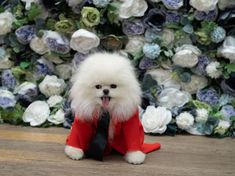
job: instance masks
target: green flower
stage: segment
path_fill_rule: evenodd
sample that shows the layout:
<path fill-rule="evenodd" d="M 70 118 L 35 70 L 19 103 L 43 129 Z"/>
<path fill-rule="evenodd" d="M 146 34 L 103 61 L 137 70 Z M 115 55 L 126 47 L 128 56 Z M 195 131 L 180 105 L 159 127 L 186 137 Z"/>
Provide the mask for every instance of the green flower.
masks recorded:
<path fill-rule="evenodd" d="M 75 29 L 75 25 L 74 24 L 71 20 L 65 19 L 63 20 L 61 20 L 55 23 L 55 30 L 59 32 L 65 33 L 69 33 L 73 31 Z"/>
<path fill-rule="evenodd" d="M 82 18 L 81 16 L 81 21 L 84 25 L 88 27 L 92 27 L 98 25 L 100 21 L 100 13 L 96 8 L 92 7 L 83 7 L 82 11 L 81 12 Z"/>

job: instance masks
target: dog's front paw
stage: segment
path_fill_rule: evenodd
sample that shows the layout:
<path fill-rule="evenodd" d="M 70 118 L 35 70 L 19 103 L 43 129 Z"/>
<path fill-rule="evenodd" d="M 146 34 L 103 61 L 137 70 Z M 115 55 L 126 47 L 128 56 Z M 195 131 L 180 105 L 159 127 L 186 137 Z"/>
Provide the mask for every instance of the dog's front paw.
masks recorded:
<path fill-rule="evenodd" d="M 139 151 L 133 151 L 131 152 L 127 152 L 125 156 L 125 160 L 129 163 L 138 165 L 136 164 L 142 164 L 144 162 L 145 158 L 145 154 L 143 152 Z"/>
<path fill-rule="evenodd" d="M 72 159 L 75 160 L 79 160 L 83 158 L 84 154 L 83 150 L 79 148 L 77 148 L 70 146 L 66 145 L 68 146 L 65 146 L 65 152 L 67 155 L 68 156 Z"/>

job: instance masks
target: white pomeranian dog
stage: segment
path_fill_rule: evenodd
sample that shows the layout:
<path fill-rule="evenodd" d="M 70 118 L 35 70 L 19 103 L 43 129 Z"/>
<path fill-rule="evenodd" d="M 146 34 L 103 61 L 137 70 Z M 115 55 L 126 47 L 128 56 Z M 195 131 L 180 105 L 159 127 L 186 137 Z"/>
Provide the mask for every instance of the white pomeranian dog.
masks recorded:
<path fill-rule="evenodd" d="M 135 140 L 135 139 L 128 140 L 126 136 L 133 133 L 134 134 L 137 129 L 143 130 L 139 122 L 138 113 L 138 107 L 141 102 L 141 89 L 135 74 L 134 69 L 129 59 L 126 58 L 118 54 L 104 53 L 95 53 L 87 57 L 79 66 L 76 72 L 72 78 L 72 86 L 70 92 L 71 106 L 76 115 L 75 121 L 66 143 L 65 152 L 70 158 L 77 160 L 81 159 L 86 155 L 86 151 L 93 133 L 92 124 L 102 109 L 104 109 L 110 113 L 110 120 L 108 132 L 108 144 L 115 149 L 124 155 L 127 162 L 134 164 L 140 164 L 144 162 L 145 158 L 145 154 L 141 149 L 141 147 L 133 148 L 129 141 Z M 123 123 L 130 121 L 133 115 L 137 117 L 125 127 Z M 116 135 L 117 128 L 129 128 L 127 129 L 119 130 Z M 138 138 L 144 135 L 141 130 L 141 135 L 135 136 Z M 138 143 L 143 143 L 143 141 L 139 141 Z M 123 147 L 126 149 L 119 149 Z"/>

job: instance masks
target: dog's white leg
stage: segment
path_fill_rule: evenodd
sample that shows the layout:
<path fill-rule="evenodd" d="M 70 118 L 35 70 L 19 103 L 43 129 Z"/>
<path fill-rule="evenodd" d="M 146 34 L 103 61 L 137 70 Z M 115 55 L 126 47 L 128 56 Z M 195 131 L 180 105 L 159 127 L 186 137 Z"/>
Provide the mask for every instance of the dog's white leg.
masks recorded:
<path fill-rule="evenodd" d="M 77 148 L 70 146 L 66 145 L 68 146 L 65 146 L 65 152 L 71 159 L 75 160 L 79 160 L 83 158 L 84 154 L 83 150 L 79 148 Z"/>
<path fill-rule="evenodd" d="M 129 163 L 138 165 L 136 164 L 142 164 L 144 161 L 146 156 L 145 153 L 144 153 L 141 151 L 130 151 L 132 152 L 127 152 L 125 156 L 125 160 Z"/>

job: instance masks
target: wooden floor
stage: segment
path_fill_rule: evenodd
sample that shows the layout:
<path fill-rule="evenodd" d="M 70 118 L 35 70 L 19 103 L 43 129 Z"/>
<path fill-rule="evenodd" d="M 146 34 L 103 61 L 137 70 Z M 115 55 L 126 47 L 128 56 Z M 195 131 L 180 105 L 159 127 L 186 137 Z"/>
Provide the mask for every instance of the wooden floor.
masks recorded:
<path fill-rule="evenodd" d="M 62 128 L 50 128 L 46 129 L 26 127 L 19 127 L 7 125 L 0 125 L 0 176 L 73 176 L 111 176 L 115 175 L 122 176 L 172 176 L 222 176 L 235 175 L 235 140 L 230 138 L 220 139 L 192 136 L 178 136 L 174 137 L 164 136 L 159 137 L 153 136 L 146 136 L 146 142 L 160 141 L 162 145 L 162 149 L 147 155 L 146 162 L 142 165 L 131 165 L 125 162 L 122 156 L 115 154 L 105 157 L 104 163 L 87 159 L 79 161 L 74 161 L 67 158 L 63 152 L 65 138 L 69 131 Z"/>

